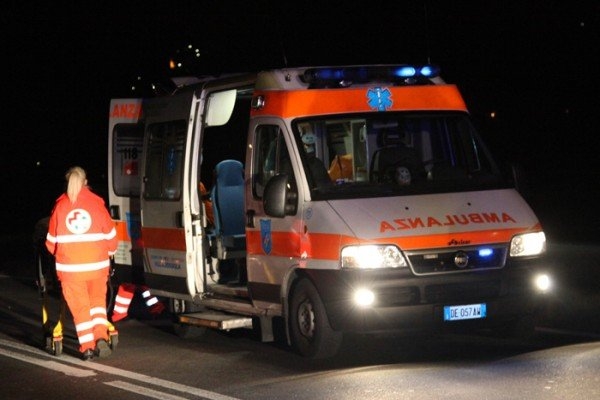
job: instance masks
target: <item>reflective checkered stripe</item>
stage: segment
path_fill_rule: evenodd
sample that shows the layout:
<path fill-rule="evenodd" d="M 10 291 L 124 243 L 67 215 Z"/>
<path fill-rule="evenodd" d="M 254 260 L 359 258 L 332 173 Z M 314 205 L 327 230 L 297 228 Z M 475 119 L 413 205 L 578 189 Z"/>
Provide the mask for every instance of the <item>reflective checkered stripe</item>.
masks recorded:
<path fill-rule="evenodd" d="M 158 299 L 154 296 L 151 294 L 149 290 L 145 290 L 142 294 L 143 297 L 147 306 L 150 307 L 157 303 L 158 301 Z"/>
<path fill-rule="evenodd" d="M 96 307 L 91 309 L 90 314 L 94 327 L 100 326 L 104 330 L 106 330 L 108 326 L 107 313 L 106 308 L 104 307 Z"/>
<path fill-rule="evenodd" d="M 117 294 L 115 298 L 115 304 L 112 313 L 111 318 L 113 322 L 116 322 L 123 319 L 127 317 L 128 313 L 128 310 L 134 296 L 136 287 L 134 284 L 128 283 L 124 283 L 119 286 Z"/>
<path fill-rule="evenodd" d="M 93 330 L 94 326 L 94 323 L 91 319 L 89 320 L 78 323 L 75 327 L 79 343 L 82 349 L 91 348 L 95 347 Z"/>
<path fill-rule="evenodd" d="M 62 272 L 66 272 L 70 273 L 75 272 L 84 272 L 97 271 L 110 266 L 110 261 L 107 257 L 107 259 L 99 262 L 94 263 L 72 264 L 65 264 L 56 262 L 56 270 Z"/>
<path fill-rule="evenodd" d="M 164 304 L 155 296 L 151 294 L 149 287 L 144 285 L 140 288 L 143 290 L 142 295 L 146 305 L 149 309 L 150 313 L 156 315 L 160 314 L 165 308 Z"/>

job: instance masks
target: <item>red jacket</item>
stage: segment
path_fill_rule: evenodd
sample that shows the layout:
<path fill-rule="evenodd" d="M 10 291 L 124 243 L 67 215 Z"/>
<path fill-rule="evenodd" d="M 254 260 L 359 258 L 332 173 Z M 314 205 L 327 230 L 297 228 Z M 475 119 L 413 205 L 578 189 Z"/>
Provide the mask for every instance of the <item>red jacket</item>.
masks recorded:
<path fill-rule="evenodd" d="M 86 280 L 97 279 L 108 275 L 110 264 L 109 257 L 115 253 L 118 245 L 115 226 L 105 206 L 103 199 L 90 191 L 88 187 L 83 187 L 76 201 L 73 205 L 66 194 L 61 195 L 57 200 L 50 218 L 46 246 L 50 253 L 55 256 L 57 276 L 61 280 Z"/>

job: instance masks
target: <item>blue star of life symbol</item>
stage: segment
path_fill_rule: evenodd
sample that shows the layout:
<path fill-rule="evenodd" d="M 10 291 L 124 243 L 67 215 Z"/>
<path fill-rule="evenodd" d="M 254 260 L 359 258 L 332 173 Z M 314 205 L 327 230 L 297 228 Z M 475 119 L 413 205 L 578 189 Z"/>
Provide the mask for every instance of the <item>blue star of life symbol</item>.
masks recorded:
<path fill-rule="evenodd" d="M 368 90 L 367 95 L 368 101 L 368 105 L 373 109 L 379 111 L 385 111 L 392 106 L 393 102 L 391 98 L 391 91 L 387 88 L 376 87 Z"/>
<path fill-rule="evenodd" d="M 271 253 L 272 247 L 272 236 L 271 219 L 260 219 L 260 226 L 261 242 L 262 248 L 266 255 Z"/>

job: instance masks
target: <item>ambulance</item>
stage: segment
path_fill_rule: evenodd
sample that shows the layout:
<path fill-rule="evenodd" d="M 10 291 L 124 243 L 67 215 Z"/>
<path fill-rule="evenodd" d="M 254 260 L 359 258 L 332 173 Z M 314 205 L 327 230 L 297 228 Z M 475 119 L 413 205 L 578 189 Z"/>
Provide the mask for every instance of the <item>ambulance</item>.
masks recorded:
<path fill-rule="evenodd" d="M 168 300 L 177 332 L 183 335 L 206 330 L 256 329 L 265 343 L 282 336 L 300 355 L 311 358 L 333 357 L 340 349 L 345 334 L 493 329 L 503 332 L 533 328 L 532 320 L 552 284 L 543 260 L 547 244 L 541 224 L 517 189 L 516 180 L 504 175 L 474 127 L 464 101 L 455 85 L 444 83 L 436 66 L 403 64 L 292 68 L 206 78 L 180 87 L 171 95 L 147 99 L 113 99 L 110 108 L 109 141 L 110 210 L 119 228 L 120 248 L 115 259 L 118 269 L 139 272 L 154 294 Z"/>

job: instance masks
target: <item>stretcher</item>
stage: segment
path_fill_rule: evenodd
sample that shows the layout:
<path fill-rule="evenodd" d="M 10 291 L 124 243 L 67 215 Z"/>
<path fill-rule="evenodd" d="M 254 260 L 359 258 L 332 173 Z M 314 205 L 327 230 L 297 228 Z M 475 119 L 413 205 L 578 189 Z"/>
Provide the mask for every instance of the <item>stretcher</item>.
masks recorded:
<path fill-rule="evenodd" d="M 42 303 L 42 325 L 45 349 L 48 353 L 58 356 L 62 354 L 63 350 L 63 334 L 67 307 L 61 291 L 58 279 L 56 277 L 53 258 L 42 248 L 35 248 L 35 255 L 37 270 L 37 284 Z M 114 351 L 118 344 L 118 331 L 112 323 L 108 320 L 107 327 L 109 340 L 108 341 L 110 348 Z M 54 320 L 50 318 L 50 308 L 56 308 L 55 301 L 51 301 L 52 296 L 58 296 L 59 300 L 58 311 L 57 316 Z M 112 291 L 112 287 L 109 278 L 108 285 L 108 297 L 110 303 L 114 297 Z M 106 310 L 110 309 L 109 303 Z"/>

